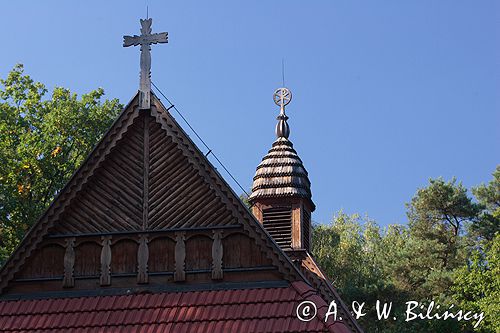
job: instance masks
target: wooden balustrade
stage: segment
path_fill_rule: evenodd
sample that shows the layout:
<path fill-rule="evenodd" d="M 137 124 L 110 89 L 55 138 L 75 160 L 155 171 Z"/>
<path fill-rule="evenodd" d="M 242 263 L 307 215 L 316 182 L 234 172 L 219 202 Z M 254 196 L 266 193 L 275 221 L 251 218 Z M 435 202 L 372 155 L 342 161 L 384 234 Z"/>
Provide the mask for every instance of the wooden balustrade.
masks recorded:
<path fill-rule="evenodd" d="M 113 273 L 112 266 L 112 261 L 123 254 L 120 253 L 113 253 L 113 245 L 121 240 L 130 239 L 131 236 L 118 234 L 101 235 L 100 273 L 99 280 L 101 286 L 109 286 L 112 284 L 111 279 Z M 136 239 L 132 239 L 138 244 L 137 251 L 137 284 L 148 284 L 150 274 L 148 265 L 149 257 L 149 244 L 152 237 L 158 237 L 158 232 L 143 232 L 135 235 Z M 224 234 L 223 229 L 213 229 L 210 238 L 212 242 L 211 251 L 211 277 L 214 281 L 223 279 L 223 245 L 222 241 Z M 174 231 L 175 248 L 174 253 L 170 253 L 175 259 L 174 281 L 181 282 L 186 280 L 186 243 L 187 235 L 186 231 Z M 63 239 L 65 246 L 63 288 L 69 288 L 74 287 L 75 283 L 74 269 L 75 263 L 75 251 L 76 237 L 67 237 Z M 206 229 L 204 233 L 197 232 L 189 235 L 191 237 L 200 235 L 207 236 L 210 229 Z M 80 243 L 88 243 L 88 239 L 96 236 L 88 235 L 85 237 L 80 237 Z"/>

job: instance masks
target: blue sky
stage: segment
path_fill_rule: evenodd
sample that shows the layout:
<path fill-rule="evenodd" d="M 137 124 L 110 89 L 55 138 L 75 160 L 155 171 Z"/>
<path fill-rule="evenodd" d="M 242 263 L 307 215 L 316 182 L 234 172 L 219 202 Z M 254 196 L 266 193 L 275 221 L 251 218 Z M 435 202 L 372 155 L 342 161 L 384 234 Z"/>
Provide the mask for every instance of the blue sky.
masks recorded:
<path fill-rule="evenodd" d="M 169 43 L 152 47 L 152 79 L 177 106 L 244 187 L 250 188 L 255 168 L 274 140 L 275 118 L 279 111 L 272 101 L 273 91 L 281 85 L 281 60 L 285 59 L 285 81 L 295 96 L 287 110 L 292 140 L 310 175 L 316 210 L 312 220 L 327 223 L 336 210 L 366 214 L 382 225 L 406 222 L 405 206 L 418 188 L 426 185 L 430 177 L 458 178 L 468 187 L 490 180 L 493 170 L 500 160 L 500 1 L 431 0 L 385 1 L 196 1 L 60 1 L 11 1 L 2 3 L 0 77 L 4 77 L 16 63 L 23 63 L 27 74 L 53 88 L 62 85 L 80 94 L 102 86 L 110 98 L 116 97 L 126 104 L 138 89 L 139 49 L 122 47 L 122 35 L 139 34 L 139 18 L 146 16 L 146 4 L 153 19 L 153 32 L 169 31 Z M 241 192 L 221 170 L 237 193 Z"/>

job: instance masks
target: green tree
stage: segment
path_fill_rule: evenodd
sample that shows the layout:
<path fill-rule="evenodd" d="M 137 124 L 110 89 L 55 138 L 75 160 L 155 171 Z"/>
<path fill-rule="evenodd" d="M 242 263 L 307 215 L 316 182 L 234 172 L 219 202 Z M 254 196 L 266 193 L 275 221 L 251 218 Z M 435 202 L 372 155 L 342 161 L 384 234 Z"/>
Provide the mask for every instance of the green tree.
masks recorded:
<path fill-rule="evenodd" d="M 500 251 L 499 236 L 494 241 L 488 241 L 498 229 L 499 205 L 499 187 L 500 172 L 498 167 L 493 180 L 487 185 L 481 185 L 473 190 L 478 202 L 473 202 L 466 189 L 454 179 L 448 182 L 441 179 L 430 180 L 428 186 L 418 190 L 407 206 L 408 225 L 390 225 L 382 230 L 371 220 L 361 218 L 357 215 L 337 214 L 330 225 L 315 225 L 313 232 L 313 254 L 348 304 L 353 300 L 363 301 L 372 308 L 376 300 L 393 302 L 393 313 L 398 321 L 378 321 L 374 310 L 358 321 L 367 332 L 471 332 L 471 324 L 450 320 L 421 320 L 409 322 L 404 321 L 406 306 L 405 302 L 411 300 L 427 303 L 433 300 L 443 308 L 459 303 L 462 310 L 485 311 L 489 321 L 479 327 L 478 332 L 500 332 L 498 325 L 499 311 L 499 283 L 498 259 Z M 481 246 L 470 242 L 468 230 L 474 230 L 482 240 Z"/>
<path fill-rule="evenodd" d="M 471 233 L 478 238 L 490 241 L 495 237 L 496 233 L 500 232 L 500 165 L 498 165 L 493 175 L 493 179 L 487 185 L 483 184 L 472 189 L 473 193 L 484 209 L 478 219 L 471 226 Z"/>
<path fill-rule="evenodd" d="M 482 332 L 500 332 L 500 222 L 500 166 L 497 166 L 492 179 L 488 184 L 483 184 L 472 189 L 482 209 L 479 217 L 470 224 L 468 239 L 472 239 L 467 260 L 460 268 L 455 271 L 452 290 L 454 300 L 459 302 L 461 308 L 475 312 L 484 312 L 485 317 L 484 322 L 478 327 L 474 329 L 470 323 L 463 323 L 463 330 Z"/>
<path fill-rule="evenodd" d="M 408 205 L 409 231 L 409 240 L 406 244 L 407 252 L 406 260 L 412 263 L 411 274 L 402 275 L 402 279 L 408 278 L 408 286 L 419 292 L 421 296 L 429 295 L 436 296 L 446 291 L 451 283 L 453 270 L 459 267 L 466 261 L 466 243 L 463 236 L 466 226 L 477 220 L 481 207 L 478 203 L 474 203 L 461 183 L 457 184 L 455 178 L 447 183 L 442 179 L 431 179 L 429 185 L 425 188 L 419 189 Z"/>
<path fill-rule="evenodd" d="M 116 99 L 103 101 L 104 91 L 100 88 L 82 96 L 78 100 L 77 95 L 64 88 L 55 88 L 50 96 L 46 96 L 48 91 L 42 83 L 33 81 L 29 76 L 24 74 L 23 65 L 16 65 L 5 79 L 0 80 L 0 264 L 8 257 L 23 236 L 69 179 L 119 113 L 122 107 Z"/>
<path fill-rule="evenodd" d="M 360 287 L 368 288 L 372 283 L 370 277 L 377 274 L 377 268 L 374 262 L 374 253 L 377 243 L 380 239 L 379 229 L 374 222 L 361 218 L 358 214 L 348 215 L 341 211 L 333 217 L 332 225 L 316 225 L 313 230 L 313 253 L 317 259 L 319 264 L 328 276 L 332 277 L 334 285 L 343 293 L 354 299 L 365 294 L 365 290 L 360 290 Z"/>
<path fill-rule="evenodd" d="M 484 251 L 480 249 L 475 249 L 470 256 L 469 262 L 456 272 L 454 284 L 452 288 L 455 300 L 459 302 L 460 306 L 465 310 L 476 312 L 484 312 L 485 317 L 484 322 L 479 325 L 474 331 L 479 332 L 500 332 L 500 234 L 497 234 L 493 240 L 487 245 Z M 465 328 L 471 329 L 472 325 L 469 323 L 464 323 Z"/>
<path fill-rule="evenodd" d="M 418 189 L 411 201 L 407 205 L 408 225 L 405 229 L 401 227 L 387 233 L 388 243 L 392 244 L 390 256 L 382 265 L 389 281 L 394 287 L 401 299 L 414 300 L 425 303 L 433 300 L 444 307 L 452 303 L 450 288 L 453 282 L 454 271 L 465 263 L 467 254 L 464 234 L 465 230 L 464 226 L 469 224 L 476 220 L 481 207 L 472 201 L 464 187 L 454 179 L 448 182 L 441 179 L 431 180 L 427 187 Z M 405 323 L 398 323 L 394 331 L 399 332 L 407 331 L 412 332 L 457 332 L 460 324 L 456 321 L 440 321 L 434 320 Z M 399 318 L 403 312 L 403 308 L 400 303 L 396 309 Z"/>
<path fill-rule="evenodd" d="M 480 205 L 473 203 L 471 198 L 467 194 L 467 189 L 460 183 L 456 184 L 456 179 L 446 182 L 442 178 L 437 179 L 430 179 L 428 187 L 419 189 L 408 205 L 408 214 L 410 226 L 422 233 L 422 237 L 427 232 L 432 233 L 439 229 L 440 232 L 444 232 L 453 237 L 457 237 L 463 229 L 464 224 L 470 223 L 476 219 L 481 209 Z"/>
<path fill-rule="evenodd" d="M 455 277 L 455 271 L 464 265 L 467 259 L 468 250 L 467 246 L 466 227 L 477 221 L 481 209 L 481 205 L 474 203 L 463 186 L 454 179 L 448 182 L 441 179 L 431 179 L 427 187 L 419 189 L 407 206 L 408 226 L 388 229 L 384 237 L 385 242 L 383 246 L 388 254 L 381 265 L 389 284 L 394 286 L 399 299 L 414 300 L 425 303 L 433 300 L 443 307 L 449 306 L 454 302 L 453 293 L 450 289 Z M 395 332 L 407 331 L 412 332 L 460 332 L 460 323 L 456 321 L 443 321 L 433 320 L 407 323 L 399 323 L 393 326 Z M 403 308 L 400 303 L 396 308 L 397 317 L 402 316 Z"/>
<path fill-rule="evenodd" d="M 366 302 L 367 315 L 359 319 L 361 326 L 368 332 L 380 332 L 387 326 L 386 322 L 377 320 L 374 306 L 377 299 L 386 300 L 394 300 L 394 288 L 387 283 L 388 279 L 385 275 L 382 263 L 388 255 L 384 251 L 384 238 L 379 226 L 372 220 L 367 217 L 361 218 L 358 214 L 348 215 L 341 211 L 334 216 L 331 225 L 315 225 L 313 229 L 313 254 L 318 263 L 343 297 L 344 301 L 350 306 L 353 301 Z"/>

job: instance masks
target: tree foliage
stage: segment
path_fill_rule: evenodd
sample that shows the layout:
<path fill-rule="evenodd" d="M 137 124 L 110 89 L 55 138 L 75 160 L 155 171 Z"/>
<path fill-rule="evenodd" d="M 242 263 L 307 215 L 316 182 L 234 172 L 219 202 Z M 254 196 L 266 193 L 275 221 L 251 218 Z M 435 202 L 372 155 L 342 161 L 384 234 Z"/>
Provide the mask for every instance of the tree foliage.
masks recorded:
<path fill-rule="evenodd" d="M 382 322 L 377 323 L 373 305 L 377 299 L 388 299 L 393 293 L 393 287 L 388 284 L 384 268 L 381 264 L 385 243 L 380 227 L 372 220 L 367 217 L 362 217 L 357 214 L 349 215 L 341 211 L 332 218 L 331 225 L 315 225 L 313 229 L 313 254 L 322 270 L 329 276 L 335 286 L 342 295 L 345 302 L 350 306 L 353 301 L 361 301 L 371 304 L 365 308 L 369 311 L 366 316 L 360 319 L 360 324 L 368 332 L 377 332 L 385 326 Z"/>
<path fill-rule="evenodd" d="M 334 277 L 334 284 L 342 287 L 342 292 L 354 300 L 369 293 L 373 293 L 381 288 L 377 284 L 380 279 L 381 272 L 377 262 L 377 252 L 381 244 L 380 229 L 374 222 L 367 218 L 361 218 L 358 214 L 348 215 L 341 211 L 334 217 L 331 225 L 317 225 L 313 230 L 313 249 L 319 265 L 328 275 Z"/>
<path fill-rule="evenodd" d="M 492 241 L 496 234 L 500 232 L 500 164 L 493 174 L 493 179 L 487 185 L 483 184 L 477 187 L 473 188 L 473 192 L 479 203 L 483 206 L 483 210 L 480 215 L 477 221 L 471 225 L 471 233 L 480 239 L 484 239 L 488 241 Z"/>
<path fill-rule="evenodd" d="M 467 310 L 478 312 L 483 312 L 486 314 L 484 323 L 476 329 L 479 332 L 500 332 L 500 234 L 497 234 L 487 246 L 485 250 L 475 249 L 471 254 L 469 258 L 469 262 L 456 271 L 454 283 L 452 290 L 454 299 L 459 302 L 460 306 Z M 464 327 L 470 329 L 470 325 L 464 324 Z"/>
<path fill-rule="evenodd" d="M 313 235 L 313 254 L 348 304 L 354 300 L 366 302 L 372 310 L 377 299 L 383 302 L 393 301 L 393 314 L 399 318 L 405 317 L 406 301 L 414 300 L 426 303 L 434 300 L 444 308 L 454 304 L 466 310 L 484 311 L 488 322 L 474 330 L 480 332 L 498 332 L 498 326 L 498 312 L 500 275 L 498 271 L 498 236 L 492 246 L 493 232 L 498 231 L 498 194 L 500 174 L 498 167 L 489 185 L 481 185 L 473 190 L 478 202 L 473 201 L 462 184 L 454 179 L 448 182 L 441 179 L 431 179 L 427 187 L 418 190 L 407 205 L 408 225 L 390 225 L 382 229 L 373 220 L 341 212 L 335 215 L 330 225 L 315 225 Z M 457 321 L 423 320 L 408 322 L 400 321 L 379 321 L 374 310 L 359 320 L 366 332 L 473 332 L 472 324 Z M 481 246 L 471 241 L 467 230 L 474 230 L 481 238 Z"/>
<path fill-rule="evenodd" d="M 456 238 L 463 229 L 463 225 L 472 222 L 477 216 L 480 210 L 480 206 L 472 201 L 472 199 L 467 195 L 467 191 L 461 183 L 456 184 L 456 179 L 447 182 L 441 179 L 431 179 L 428 187 L 419 189 L 414 197 L 408 205 L 408 214 L 410 226 L 420 233 L 423 238 L 427 236 L 436 237 L 436 232 L 441 235 L 448 234 L 443 241 L 449 242 Z"/>
<path fill-rule="evenodd" d="M 418 297 L 424 297 L 429 295 L 436 297 L 445 293 L 452 281 L 453 270 L 457 268 L 465 261 L 466 253 L 466 244 L 463 234 L 466 225 L 473 223 L 477 218 L 481 207 L 468 196 L 467 191 L 461 183 L 457 184 L 455 178 L 447 183 L 442 179 L 431 179 L 427 188 L 418 189 L 411 201 L 407 204 L 410 236 L 404 247 L 408 253 L 397 261 L 401 263 L 406 259 L 409 264 L 400 280 L 407 280 L 406 288 L 412 288 Z"/>
<path fill-rule="evenodd" d="M 23 65 L 16 65 L 5 79 L 0 80 L 0 264 L 11 253 L 26 232 L 66 183 L 116 117 L 122 107 L 117 99 L 103 101 L 104 91 L 100 88 L 78 98 L 76 94 L 64 88 L 55 88 L 49 97 L 46 86 L 24 74 Z"/>

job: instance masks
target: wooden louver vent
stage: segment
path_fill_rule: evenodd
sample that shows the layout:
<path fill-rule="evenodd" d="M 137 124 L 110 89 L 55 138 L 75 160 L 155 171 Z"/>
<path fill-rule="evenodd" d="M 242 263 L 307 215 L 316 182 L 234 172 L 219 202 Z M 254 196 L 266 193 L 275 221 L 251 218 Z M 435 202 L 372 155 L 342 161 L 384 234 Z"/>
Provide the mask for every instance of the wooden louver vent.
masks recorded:
<path fill-rule="evenodd" d="M 284 249 L 291 248 L 292 232 L 292 211 L 291 207 L 279 207 L 275 208 L 270 208 L 263 210 L 263 223 L 264 227 L 273 238 L 280 247 Z"/>
<path fill-rule="evenodd" d="M 310 251 L 310 240 L 311 220 L 311 214 L 309 211 L 305 210 L 303 212 L 303 216 L 302 231 L 303 229 L 302 237 L 303 235 L 302 247 L 307 250 Z"/>

